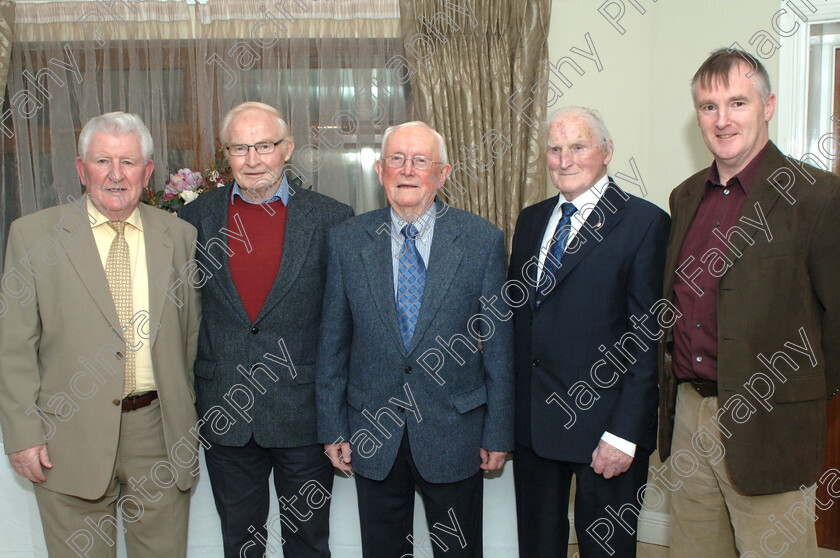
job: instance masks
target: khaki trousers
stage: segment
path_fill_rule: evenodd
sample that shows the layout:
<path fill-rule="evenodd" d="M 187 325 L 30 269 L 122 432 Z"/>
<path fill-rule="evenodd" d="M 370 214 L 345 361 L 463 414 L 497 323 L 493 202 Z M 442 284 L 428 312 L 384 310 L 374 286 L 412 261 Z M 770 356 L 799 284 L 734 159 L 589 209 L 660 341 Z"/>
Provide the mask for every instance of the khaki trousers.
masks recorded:
<path fill-rule="evenodd" d="M 733 485 L 727 467 L 720 431 L 710 420 L 718 410 L 718 397 L 702 398 L 689 384 L 683 383 L 678 390 L 671 460 L 672 497 L 671 501 L 670 536 L 671 555 L 680 558 L 779 558 L 814 558 L 818 557 L 814 521 L 815 502 L 800 491 L 750 497 L 742 493 Z M 692 446 L 692 435 L 704 425 L 713 436 L 698 436 Z"/>
<path fill-rule="evenodd" d="M 47 548 L 51 557 L 112 558 L 116 556 L 117 516 L 122 515 L 128 558 L 182 558 L 186 556 L 186 549 L 189 513 L 189 492 L 181 492 L 175 484 L 175 475 L 184 472 L 168 465 L 159 403 L 157 399 L 148 406 L 138 410 L 122 413 L 119 443 L 112 482 L 103 496 L 95 500 L 87 500 L 47 490 L 35 484 L 35 492 L 43 525 Z M 60 467 L 61 463 L 53 463 L 54 467 Z"/>

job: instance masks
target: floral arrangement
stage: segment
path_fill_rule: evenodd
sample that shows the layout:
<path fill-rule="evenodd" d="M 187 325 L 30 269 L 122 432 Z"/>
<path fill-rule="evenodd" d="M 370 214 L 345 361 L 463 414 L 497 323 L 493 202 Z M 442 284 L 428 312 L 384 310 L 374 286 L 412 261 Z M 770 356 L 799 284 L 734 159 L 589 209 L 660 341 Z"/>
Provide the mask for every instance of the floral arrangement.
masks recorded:
<path fill-rule="evenodd" d="M 188 168 L 179 169 L 175 174 L 170 174 L 164 190 L 156 193 L 150 185 L 145 190 L 145 203 L 174 213 L 186 204 L 196 199 L 201 195 L 232 181 L 232 176 L 230 167 L 224 155 L 224 149 L 218 141 L 213 159 L 208 169 L 203 172 L 195 172 Z"/>

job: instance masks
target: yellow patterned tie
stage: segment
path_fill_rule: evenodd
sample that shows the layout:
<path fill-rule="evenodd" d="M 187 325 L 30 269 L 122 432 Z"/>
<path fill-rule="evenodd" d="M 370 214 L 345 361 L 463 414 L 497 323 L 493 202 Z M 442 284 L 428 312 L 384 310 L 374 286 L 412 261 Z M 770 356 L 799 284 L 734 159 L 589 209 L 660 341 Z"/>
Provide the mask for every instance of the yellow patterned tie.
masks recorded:
<path fill-rule="evenodd" d="M 107 256 L 105 270 L 118 318 L 126 344 L 124 359 L 125 364 L 123 398 L 132 393 L 135 387 L 135 354 L 132 348 L 134 344 L 134 331 L 131 323 L 132 313 L 132 290 L 130 270 L 129 248 L 124 234 L 126 222 L 109 221 L 108 223 L 117 233 L 111 245 Z"/>

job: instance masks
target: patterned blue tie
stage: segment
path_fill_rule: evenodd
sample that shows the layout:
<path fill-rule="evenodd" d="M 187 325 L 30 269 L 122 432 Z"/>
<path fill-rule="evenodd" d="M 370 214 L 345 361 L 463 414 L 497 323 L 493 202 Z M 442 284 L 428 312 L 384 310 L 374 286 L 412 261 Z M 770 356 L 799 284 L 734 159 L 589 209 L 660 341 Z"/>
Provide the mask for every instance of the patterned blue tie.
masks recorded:
<path fill-rule="evenodd" d="M 538 284 L 535 304 L 537 307 L 541 304 L 545 297 L 555 285 L 555 281 L 548 279 L 554 277 L 560 266 L 559 264 L 564 252 L 571 228 L 571 217 L 578 210 L 571 202 L 566 202 L 561 205 L 562 215 L 558 222 L 549 247 L 544 263 L 539 285 Z"/>
<path fill-rule="evenodd" d="M 401 231 L 405 239 L 399 255 L 399 269 L 397 295 L 397 314 L 400 332 L 405 347 L 408 351 L 415 328 L 421 305 L 426 272 L 424 263 L 415 243 L 418 232 L 413 224 L 407 224 Z"/>

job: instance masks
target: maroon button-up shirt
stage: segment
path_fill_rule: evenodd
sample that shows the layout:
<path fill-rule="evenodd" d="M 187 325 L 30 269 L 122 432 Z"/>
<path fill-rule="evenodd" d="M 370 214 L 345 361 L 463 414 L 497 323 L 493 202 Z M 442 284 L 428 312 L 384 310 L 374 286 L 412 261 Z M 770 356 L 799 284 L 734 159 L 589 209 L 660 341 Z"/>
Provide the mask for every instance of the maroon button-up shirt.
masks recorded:
<path fill-rule="evenodd" d="M 758 168 L 768 149 L 769 142 L 742 171 L 730 179 L 726 185 L 721 185 L 716 163 L 710 167 L 706 182 L 703 198 L 681 246 L 674 286 L 674 304 L 683 316 L 675 322 L 673 331 L 674 339 L 672 358 L 674 374 L 679 379 L 701 379 L 718 381 L 717 361 L 717 293 L 720 270 L 709 269 L 712 258 L 703 263 L 703 256 L 712 249 L 717 249 L 726 255 L 729 246 L 711 232 L 716 228 L 725 236 L 736 223 L 744 202 L 757 173 Z M 693 260 L 687 263 L 693 255 Z"/>

